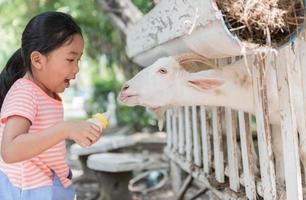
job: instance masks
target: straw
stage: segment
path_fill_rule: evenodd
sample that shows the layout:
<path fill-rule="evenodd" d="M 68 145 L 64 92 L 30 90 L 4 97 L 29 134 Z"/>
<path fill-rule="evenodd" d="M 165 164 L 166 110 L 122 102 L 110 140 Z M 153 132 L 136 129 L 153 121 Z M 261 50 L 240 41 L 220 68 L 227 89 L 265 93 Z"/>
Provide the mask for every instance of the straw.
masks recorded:
<path fill-rule="evenodd" d="M 291 37 L 295 35 L 297 31 L 302 25 L 305 19 L 304 12 L 305 10 L 303 0 L 216 0 L 216 2 L 223 15 L 224 20 L 230 31 L 238 37 L 241 41 L 258 44 L 262 46 L 267 46 L 278 47 L 289 41 Z"/>

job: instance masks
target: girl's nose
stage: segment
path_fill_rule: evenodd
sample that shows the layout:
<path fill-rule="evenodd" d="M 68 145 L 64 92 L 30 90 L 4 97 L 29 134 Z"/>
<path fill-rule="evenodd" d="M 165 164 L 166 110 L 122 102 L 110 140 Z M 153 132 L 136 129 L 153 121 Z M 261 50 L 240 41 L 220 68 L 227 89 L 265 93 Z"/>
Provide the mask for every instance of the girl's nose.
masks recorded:
<path fill-rule="evenodd" d="M 79 65 L 77 64 L 74 68 L 74 69 L 73 73 L 77 74 L 79 71 Z"/>

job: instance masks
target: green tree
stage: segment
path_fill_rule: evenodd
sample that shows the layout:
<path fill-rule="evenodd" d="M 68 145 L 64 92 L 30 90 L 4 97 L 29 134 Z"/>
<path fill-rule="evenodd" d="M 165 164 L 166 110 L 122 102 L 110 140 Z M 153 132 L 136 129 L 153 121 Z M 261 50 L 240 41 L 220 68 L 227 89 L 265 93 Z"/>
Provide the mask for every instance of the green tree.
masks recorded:
<path fill-rule="evenodd" d="M 20 36 L 26 23 L 28 22 L 30 18 L 39 13 L 45 11 L 54 10 L 66 12 L 72 15 L 80 25 L 84 31 L 86 55 L 95 60 L 103 54 L 107 55 L 107 66 L 112 67 L 113 62 L 123 71 L 126 78 L 129 78 L 139 70 L 138 66 L 132 63 L 127 57 L 125 51 L 125 35 L 116 23 L 123 24 L 125 29 L 129 23 L 137 21 L 142 16 L 142 12 L 148 12 L 154 4 L 148 0 L 135 0 L 132 2 L 128 0 L 115 0 L 111 1 L 97 0 L 76 1 L 66 0 L 30 0 L 26 1 L 20 0 L 0 0 L 0 22 L 1 28 L 0 32 L 1 36 L 0 41 L 0 63 L 1 67 L 4 65 L 7 59 L 20 45 Z M 125 2 L 129 2 L 134 9 L 133 12 L 138 14 L 124 14 L 127 13 L 131 13 L 126 6 Z M 125 5 L 120 7 L 119 4 Z"/>

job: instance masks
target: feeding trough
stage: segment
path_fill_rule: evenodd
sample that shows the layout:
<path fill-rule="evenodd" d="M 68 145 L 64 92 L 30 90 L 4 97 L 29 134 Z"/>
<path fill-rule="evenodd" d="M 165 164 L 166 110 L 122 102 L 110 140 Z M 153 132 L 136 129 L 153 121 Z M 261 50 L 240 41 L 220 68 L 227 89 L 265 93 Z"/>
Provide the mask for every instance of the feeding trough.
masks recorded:
<path fill-rule="evenodd" d="M 144 66 L 150 65 L 157 59 L 164 56 L 175 55 L 185 52 L 194 52 L 208 58 L 222 58 L 247 54 L 251 54 L 255 51 L 267 47 L 277 49 L 287 45 L 294 41 L 298 34 L 304 28 L 304 12 L 305 0 L 191 0 L 187 1 L 181 0 L 165 0 L 161 2 L 138 22 L 130 26 L 127 32 L 127 55 L 137 63 Z"/>
<path fill-rule="evenodd" d="M 304 8 L 305 2 L 301 0 L 211 0 L 209 5 L 212 7 L 205 9 L 211 9 L 216 18 L 211 21 L 209 17 L 206 24 L 201 22 L 194 32 L 195 35 L 190 37 L 184 37 L 184 41 L 191 50 L 210 58 L 218 58 L 248 54 L 267 48 L 271 48 L 278 49 L 294 41 L 298 34 L 302 29 L 304 25 Z"/>
<path fill-rule="evenodd" d="M 304 2 L 301 0 L 251 0 L 247 1 L 243 0 L 216 0 L 216 4 L 222 13 L 224 23 L 232 35 L 234 35 L 241 42 L 254 44 L 260 46 L 269 46 L 277 48 L 295 39 L 297 34 L 304 22 Z"/>

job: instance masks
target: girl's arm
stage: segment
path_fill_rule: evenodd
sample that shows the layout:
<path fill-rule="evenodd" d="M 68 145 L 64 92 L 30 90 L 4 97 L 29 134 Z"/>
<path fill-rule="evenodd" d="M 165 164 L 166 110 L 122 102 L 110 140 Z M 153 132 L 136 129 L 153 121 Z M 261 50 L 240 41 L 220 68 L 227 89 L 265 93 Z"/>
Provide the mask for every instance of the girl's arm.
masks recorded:
<path fill-rule="evenodd" d="M 31 124 L 29 120 L 23 117 L 19 116 L 12 116 L 8 118 L 5 126 L 2 138 L 1 147 L 1 153 L 3 160 L 7 163 L 11 163 L 18 162 L 29 159 L 39 154 L 57 144 L 65 139 L 72 139 L 77 143 L 84 147 L 92 144 L 97 141 L 101 134 L 101 131 L 99 127 L 89 122 L 72 121 L 68 122 L 63 122 L 50 127 L 40 132 L 32 133 L 28 133 L 29 128 Z"/>

